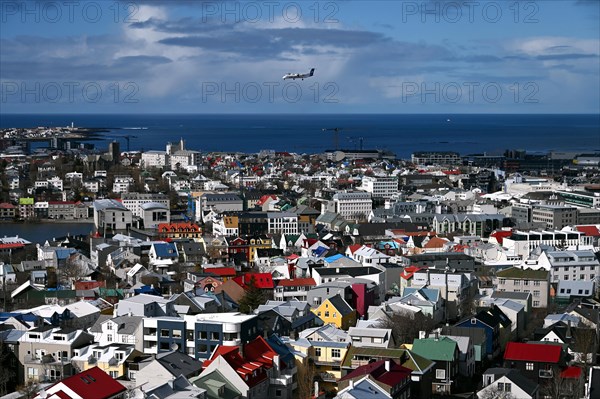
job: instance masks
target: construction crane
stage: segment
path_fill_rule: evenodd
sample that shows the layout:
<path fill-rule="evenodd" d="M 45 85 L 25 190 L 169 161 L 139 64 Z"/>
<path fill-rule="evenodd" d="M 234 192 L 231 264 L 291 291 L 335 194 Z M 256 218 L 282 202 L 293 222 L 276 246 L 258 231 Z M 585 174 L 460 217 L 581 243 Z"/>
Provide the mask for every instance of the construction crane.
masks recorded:
<path fill-rule="evenodd" d="M 332 131 L 333 133 L 333 140 L 334 150 L 338 150 L 339 148 L 339 132 L 343 130 L 343 128 L 336 127 L 334 128 L 323 128 L 322 131 Z"/>
<path fill-rule="evenodd" d="M 363 149 L 363 144 L 364 138 L 362 137 L 351 137 L 349 136 L 345 138 L 351 143 L 354 144 L 354 150 L 358 149 L 357 148 L 357 142 L 358 140 L 359 148 L 358 148 L 361 152 Z"/>

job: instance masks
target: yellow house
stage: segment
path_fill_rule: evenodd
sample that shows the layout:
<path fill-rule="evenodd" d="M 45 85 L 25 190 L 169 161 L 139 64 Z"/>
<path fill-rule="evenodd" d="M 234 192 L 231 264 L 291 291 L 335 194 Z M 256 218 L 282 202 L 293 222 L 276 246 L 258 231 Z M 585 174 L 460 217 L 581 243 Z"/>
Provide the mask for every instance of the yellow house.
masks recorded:
<path fill-rule="evenodd" d="M 350 305 L 338 294 L 325 300 L 316 308 L 312 310 L 318 317 L 322 319 L 325 324 L 332 324 L 341 329 L 347 330 L 351 327 L 355 326 L 357 317 L 356 310 L 352 309 Z"/>
<path fill-rule="evenodd" d="M 328 391 L 337 390 L 337 382 L 342 376 L 341 365 L 350 346 L 350 342 L 339 342 L 328 340 L 319 341 L 308 339 L 295 340 L 290 342 L 296 351 L 306 355 L 309 360 L 314 366 L 313 372 L 318 377 L 320 389 Z M 306 364 L 305 360 L 301 357 L 297 358 L 300 362 Z"/>

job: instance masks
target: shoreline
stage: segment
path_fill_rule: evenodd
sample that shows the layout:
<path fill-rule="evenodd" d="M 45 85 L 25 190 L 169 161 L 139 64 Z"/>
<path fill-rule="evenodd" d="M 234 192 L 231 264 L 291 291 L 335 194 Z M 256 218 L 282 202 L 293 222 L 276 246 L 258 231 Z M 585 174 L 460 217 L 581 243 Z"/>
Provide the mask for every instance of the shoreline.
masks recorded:
<path fill-rule="evenodd" d="M 33 221 L 24 221 L 4 220 L 0 220 L 0 224 L 12 224 L 25 225 L 48 224 L 93 224 L 94 222 L 93 218 L 88 219 L 75 219 L 71 220 L 59 219 L 41 219 Z"/>

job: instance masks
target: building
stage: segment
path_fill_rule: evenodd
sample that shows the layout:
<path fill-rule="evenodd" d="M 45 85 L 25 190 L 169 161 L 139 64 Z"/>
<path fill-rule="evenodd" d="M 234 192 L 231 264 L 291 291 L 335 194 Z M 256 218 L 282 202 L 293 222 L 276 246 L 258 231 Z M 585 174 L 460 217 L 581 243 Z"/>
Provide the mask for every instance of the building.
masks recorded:
<path fill-rule="evenodd" d="M 546 228 L 551 229 L 562 229 L 563 227 L 577 224 L 577 208 L 573 206 L 547 205 L 536 204 L 532 207 L 531 214 L 531 222 L 546 223 Z"/>
<path fill-rule="evenodd" d="M 167 153 L 164 151 L 147 151 L 142 153 L 141 158 L 141 165 L 145 168 L 158 168 L 163 169 L 167 164 Z"/>
<path fill-rule="evenodd" d="M 170 221 L 170 211 L 168 207 L 164 203 L 152 202 L 147 202 L 140 205 L 140 216 L 144 224 L 144 229 L 153 229 L 157 228 L 160 224 L 168 224 Z"/>
<path fill-rule="evenodd" d="M 474 235 L 483 237 L 487 237 L 493 231 L 502 228 L 504 225 L 505 216 L 501 214 L 445 214 L 435 215 L 433 219 L 432 229 L 440 234 L 444 234 L 453 233 L 460 230 L 464 235 Z"/>
<path fill-rule="evenodd" d="M 295 213 L 287 212 L 267 212 L 268 229 L 267 232 L 269 234 L 299 234 L 298 221 L 298 217 Z"/>
<path fill-rule="evenodd" d="M 104 231 L 108 229 L 113 231 L 118 230 L 128 230 L 132 225 L 132 212 L 119 201 L 111 199 L 95 200 L 93 204 L 94 212 L 94 219 L 95 227 L 100 231 Z"/>
<path fill-rule="evenodd" d="M 545 384 L 550 379 L 557 377 L 556 373 L 566 365 L 565 352 L 560 344 L 553 344 L 508 342 L 505 349 L 504 356 L 504 367 L 518 370 L 527 378 L 539 384 Z"/>
<path fill-rule="evenodd" d="M 595 193 L 584 191 L 564 191 L 556 191 L 556 193 L 562 197 L 566 204 L 568 204 L 580 207 L 591 208 L 600 208 L 600 193 Z"/>
<path fill-rule="evenodd" d="M 432 338 L 423 338 L 413 340 L 413 350 L 414 353 L 427 359 L 435 361 L 435 374 L 432 386 L 432 392 L 439 394 L 443 393 L 450 394 L 456 384 L 459 370 L 459 351 L 457 343 L 451 339 L 446 337 L 436 337 Z"/>
<path fill-rule="evenodd" d="M 427 152 L 416 152 L 411 155 L 411 159 L 412 163 L 417 164 L 447 165 L 458 165 L 462 164 L 462 160 L 459 153 L 446 151 L 431 151 Z"/>
<path fill-rule="evenodd" d="M 494 278 L 494 286 L 497 291 L 504 292 L 530 293 L 532 297 L 532 306 L 535 308 L 547 308 L 549 303 L 550 291 L 550 276 L 547 270 L 535 270 L 527 268 L 512 267 L 497 272 Z"/>
<path fill-rule="evenodd" d="M 396 177 L 380 177 L 364 176 L 361 185 L 358 189 L 365 192 L 370 193 L 373 198 L 383 198 L 388 199 L 397 194 L 398 192 L 398 181 Z"/>
<path fill-rule="evenodd" d="M 358 192 L 339 192 L 333 195 L 333 211 L 342 217 L 349 220 L 367 220 L 368 217 L 372 210 L 372 201 L 370 193 Z"/>
<path fill-rule="evenodd" d="M 170 209 L 170 201 L 168 196 L 164 194 L 150 194 L 131 192 L 133 193 L 123 193 L 121 197 L 122 204 L 131 211 L 132 215 L 138 217 L 143 217 L 143 210 L 142 205 L 148 203 L 155 203 L 163 205 L 167 210 Z"/>
<path fill-rule="evenodd" d="M 593 250 L 575 250 L 573 251 L 547 251 L 541 255 L 538 264 L 547 269 L 549 269 L 551 282 L 557 282 L 561 280 L 582 281 L 594 281 L 598 288 L 600 280 L 600 264 Z M 543 260 L 544 254 L 547 258 L 547 263 Z"/>
<path fill-rule="evenodd" d="M 355 310 L 338 294 L 337 294 L 329 298 L 327 298 L 319 305 L 313 309 L 313 312 L 326 323 L 330 323 L 343 330 L 347 330 L 356 324 L 357 314 Z"/>
<path fill-rule="evenodd" d="M 71 364 L 71 358 L 74 354 L 74 350 L 89 345 L 93 340 L 93 336 L 89 333 L 71 328 L 63 328 L 48 325 L 40 327 L 34 328 L 30 330 L 19 339 L 19 344 L 22 349 L 18 352 L 19 361 L 23 366 L 25 371 L 24 376 L 26 380 L 32 380 L 40 382 L 49 382 L 59 380 L 73 374 L 73 368 Z"/>

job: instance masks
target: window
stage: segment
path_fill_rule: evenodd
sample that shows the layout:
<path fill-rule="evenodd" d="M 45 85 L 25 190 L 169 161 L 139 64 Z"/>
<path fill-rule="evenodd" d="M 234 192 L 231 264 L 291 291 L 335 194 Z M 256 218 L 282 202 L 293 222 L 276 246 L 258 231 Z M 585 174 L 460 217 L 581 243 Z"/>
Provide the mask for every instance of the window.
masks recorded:
<path fill-rule="evenodd" d="M 535 307 L 539 307 L 540 305 L 540 301 L 533 301 L 533 306 Z"/>
<path fill-rule="evenodd" d="M 500 382 L 497 384 L 497 388 L 499 392 L 503 392 L 504 390 L 504 383 L 500 383 Z"/>
<path fill-rule="evenodd" d="M 169 337 L 169 330 L 167 329 L 161 329 L 161 337 Z"/>
<path fill-rule="evenodd" d="M 436 379 L 438 379 L 442 380 L 446 378 L 446 371 L 443 369 L 436 369 Z"/>
<path fill-rule="evenodd" d="M 113 336 L 112 334 L 108 334 L 107 337 L 107 341 L 112 342 L 113 340 Z"/>
<path fill-rule="evenodd" d="M 275 393 L 276 397 L 281 397 L 282 395 L 282 391 L 281 389 L 277 389 Z"/>
<path fill-rule="evenodd" d="M 119 377 L 117 376 L 119 376 L 117 371 L 109 371 L 111 377 L 115 379 Z"/>
<path fill-rule="evenodd" d="M 168 342 L 161 342 L 160 345 L 160 349 L 163 350 L 169 350 L 170 348 L 170 346 Z"/>
<path fill-rule="evenodd" d="M 340 349 L 332 349 L 331 352 L 332 357 L 335 358 L 339 358 L 341 357 L 341 353 Z"/>
<path fill-rule="evenodd" d="M 315 356 L 321 356 L 321 348 L 317 348 L 319 347 L 315 348 Z"/>
<path fill-rule="evenodd" d="M 539 297 L 540 295 L 540 291 L 538 290 L 534 290 L 533 292 L 533 296 L 535 297 Z"/>
<path fill-rule="evenodd" d="M 200 334 L 200 338 L 203 339 L 207 339 L 207 332 L 205 331 L 201 331 Z"/>
<path fill-rule="evenodd" d="M 533 282 L 533 285 L 536 286 L 540 286 L 541 284 L 541 282 L 537 280 Z"/>
<path fill-rule="evenodd" d="M 112 330 L 112 323 L 107 323 L 107 328 L 108 330 Z"/>
<path fill-rule="evenodd" d="M 510 383 L 505 383 L 504 390 L 506 392 L 511 392 L 512 388 L 512 384 Z"/>
<path fill-rule="evenodd" d="M 330 315 L 329 311 L 325 311 L 325 315 L 323 316 L 328 317 L 330 316 Z"/>
<path fill-rule="evenodd" d="M 526 365 L 526 370 L 528 371 L 532 371 L 534 368 L 534 366 L 532 362 L 527 362 Z"/>
<path fill-rule="evenodd" d="M 181 330 L 173 330 L 173 338 L 181 338 L 182 332 Z"/>
<path fill-rule="evenodd" d="M 115 352 L 115 359 L 119 361 L 122 361 L 123 360 L 124 354 L 121 352 Z"/>

